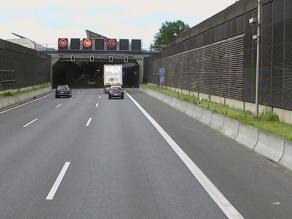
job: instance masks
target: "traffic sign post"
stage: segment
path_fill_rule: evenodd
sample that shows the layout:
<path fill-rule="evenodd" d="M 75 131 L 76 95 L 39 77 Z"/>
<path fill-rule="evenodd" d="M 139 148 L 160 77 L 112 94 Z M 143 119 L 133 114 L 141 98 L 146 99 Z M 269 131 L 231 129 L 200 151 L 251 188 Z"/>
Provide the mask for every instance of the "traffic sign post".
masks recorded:
<path fill-rule="evenodd" d="M 165 68 L 159 68 L 159 78 L 160 86 L 163 86 L 165 83 L 165 72 L 166 74 Z"/>

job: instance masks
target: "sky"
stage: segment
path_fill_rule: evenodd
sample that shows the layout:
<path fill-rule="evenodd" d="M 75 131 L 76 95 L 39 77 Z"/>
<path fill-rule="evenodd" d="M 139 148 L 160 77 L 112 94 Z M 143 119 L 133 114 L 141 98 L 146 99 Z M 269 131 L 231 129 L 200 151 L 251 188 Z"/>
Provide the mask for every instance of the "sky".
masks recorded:
<path fill-rule="evenodd" d="M 142 39 L 144 48 L 149 47 L 160 27 L 163 22 L 181 20 L 188 24 L 191 27 L 199 23 L 229 6 L 235 2 L 235 0 L 148 0 L 132 1 L 134 0 L 84 0 L 80 1 L 66 0 L 0 0 L 0 38 L 5 39 L 16 38 L 10 33 L 13 32 L 22 35 L 35 41 L 42 44 L 57 44 L 57 39 L 62 37 L 71 38 L 85 38 L 85 29 L 88 29 L 110 38 L 125 39 Z"/>

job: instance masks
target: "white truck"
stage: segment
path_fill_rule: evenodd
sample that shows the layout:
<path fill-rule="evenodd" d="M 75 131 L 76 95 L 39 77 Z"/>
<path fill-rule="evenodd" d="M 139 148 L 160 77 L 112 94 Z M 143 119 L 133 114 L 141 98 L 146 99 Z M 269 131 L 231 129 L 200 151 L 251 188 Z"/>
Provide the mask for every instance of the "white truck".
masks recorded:
<path fill-rule="evenodd" d="M 123 78 L 122 71 L 122 65 L 104 65 L 104 81 L 105 93 L 108 93 L 110 86 L 122 86 L 123 84 L 122 76 Z"/>

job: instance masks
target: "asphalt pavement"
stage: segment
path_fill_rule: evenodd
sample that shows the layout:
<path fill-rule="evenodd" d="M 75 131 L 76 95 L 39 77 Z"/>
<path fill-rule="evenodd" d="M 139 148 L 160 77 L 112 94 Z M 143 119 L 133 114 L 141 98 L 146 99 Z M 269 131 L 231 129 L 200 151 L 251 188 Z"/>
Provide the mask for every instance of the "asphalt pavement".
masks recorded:
<path fill-rule="evenodd" d="M 164 129 L 160 131 L 127 95 L 124 100 L 115 99 L 109 100 L 102 90 L 85 89 L 83 90 L 74 90 L 72 98 L 56 99 L 50 96 L 7 112 L 0 115 L 0 218 L 217 218 L 227 218 L 225 211 L 227 201 L 246 218 L 292 218 L 292 173 L 258 156 L 241 145 L 165 104 L 135 89 L 127 91 L 149 114 Z M 210 191 L 209 181 L 201 181 L 202 177 L 194 174 L 183 159 L 171 146 L 169 137 L 183 150 L 214 185 L 217 189 Z M 219 190 L 223 194 L 225 206 L 220 205 L 214 196 Z"/>
<path fill-rule="evenodd" d="M 166 104 L 144 93 L 137 90 L 129 91 L 132 96 L 162 127 L 176 142 L 200 168 L 233 205 L 245 218 L 283 218 L 288 219 L 292 218 L 292 172 L 258 155 L 244 146 L 239 144 L 233 140 L 228 138 L 221 133 L 193 119 L 185 114 L 180 112 Z"/>
<path fill-rule="evenodd" d="M 131 100 L 126 96 L 124 100 L 108 100 L 101 90 L 88 90 L 74 90 L 72 98 L 56 99 L 52 96 L 43 99 L 7 112 L 0 115 L 0 218 L 226 218 L 226 216 L 164 139 L 150 123 Z"/>

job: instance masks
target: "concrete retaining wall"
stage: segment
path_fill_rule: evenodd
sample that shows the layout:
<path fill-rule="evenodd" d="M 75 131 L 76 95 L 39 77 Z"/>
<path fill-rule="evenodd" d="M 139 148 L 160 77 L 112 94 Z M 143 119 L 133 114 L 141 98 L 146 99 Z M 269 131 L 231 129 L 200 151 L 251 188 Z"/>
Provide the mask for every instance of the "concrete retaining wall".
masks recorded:
<path fill-rule="evenodd" d="M 236 136 L 235 140 L 239 143 L 244 145 L 251 149 L 255 149 L 254 148 L 257 143 L 258 139 L 259 131 L 257 128 L 242 124 L 240 124 L 239 127 L 238 135 Z"/>
<path fill-rule="evenodd" d="M 51 88 L 45 88 L 43 89 L 36 90 L 34 91 L 28 92 L 15 96 L 10 97 L 6 97 L 0 98 L 0 109 L 24 102 L 37 97 L 45 94 L 50 92 L 51 90 Z"/>
<path fill-rule="evenodd" d="M 284 147 L 285 143 L 284 139 L 282 139 L 280 138 L 264 132 L 260 131 L 259 133 L 258 140 L 257 144 L 254 150 L 258 153 L 276 162 L 280 161 L 281 157 L 282 158 L 284 151 Z"/>
<path fill-rule="evenodd" d="M 234 120 L 227 117 L 224 117 L 223 126 L 221 132 L 227 136 L 233 139 L 236 138 L 239 132 L 239 125 L 240 125 L 239 121 Z"/>
<path fill-rule="evenodd" d="M 292 142 L 286 141 L 285 142 L 284 153 L 282 158 L 281 158 L 280 162 L 282 165 L 287 167 L 292 170 Z"/>
<path fill-rule="evenodd" d="M 275 162 L 292 170 L 292 143 L 279 137 L 260 131 L 257 128 L 240 123 L 240 122 L 218 114 L 206 109 L 200 107 L 177 99 L 177 98 L 168 96 L 152 90 L 150 89 L 141 88 L 142 91 L 164 102 L 185 113 L 195 119 L 200 121 L 204 124 L 208 125 L 213 128 L 221 132 L 225 135 L 235 140 L 239 143 L 245 146 L 259 154 Z"/>
<path fill-rule="evenodd" d="M 277 108 L 273 108 L 273 112 L 279 116 L 280 121 L 283 121 L 287 123 L 292 124 L 292 112 L 290 111 Z"/>
<path fill-rule="evenodd" d="M 238 100 L 226 98 L 218 96 L 209 95 L 205 93 L 190 92 L 190 94 L 200 98 L 201 99 L 209 99 L 213 102 L 227 105 L 227 106 L 242 110 L 250 111 L 255 114 L 256 112 L 256 105 L 253 103 L 240 101 Z M 265 111 L 274 111 L 272 112 L 279 116 L 280 121 L 287 123 L 292 124 L 292 111 L 267 106 L 263 105 L 259 105 L 259 112 L 261 113 Z M 167 88 L 171 90 L 175 90 L 179 93 L 182 92 L 181 90 L 166 86 Z M 184 95 L 185 94 L 189 94 L 189 92 L 185 90 L 183 90 Z M 155 86 L 157 84 L 151 84 Z"/>
<path fill-rule="evenodd" d="M 224 124 L 224 116 L 216 113 L 214 113 L 213 112 L 212 117 L 210 124 L 211 127 L 218 130 L 221 130 Z"/>
<path fill-rule="evenodd" d="M 209 110 L 205 109 L 203 109 L 201 119 L 200 121 L 206 125 L 209 125 L 211 122 L 213 112 Z"/>
<path fill-rule="evenodd" d="M 203 111 L 203 109 L 201 107 L 195 106 L 194 109 L 193 117 L 198 120 L 201 120 L 202 115 Z"/>
<path fill-rule="evenodd" d="M 194 106 L 195 105 L 190 104 L 186 104 L 185 107 L 185 112 L 184 110 L 185 114 L 186 114 L 192 117 L 193 117 L 194 113 L 194 109 L 195 111 Z"/>

